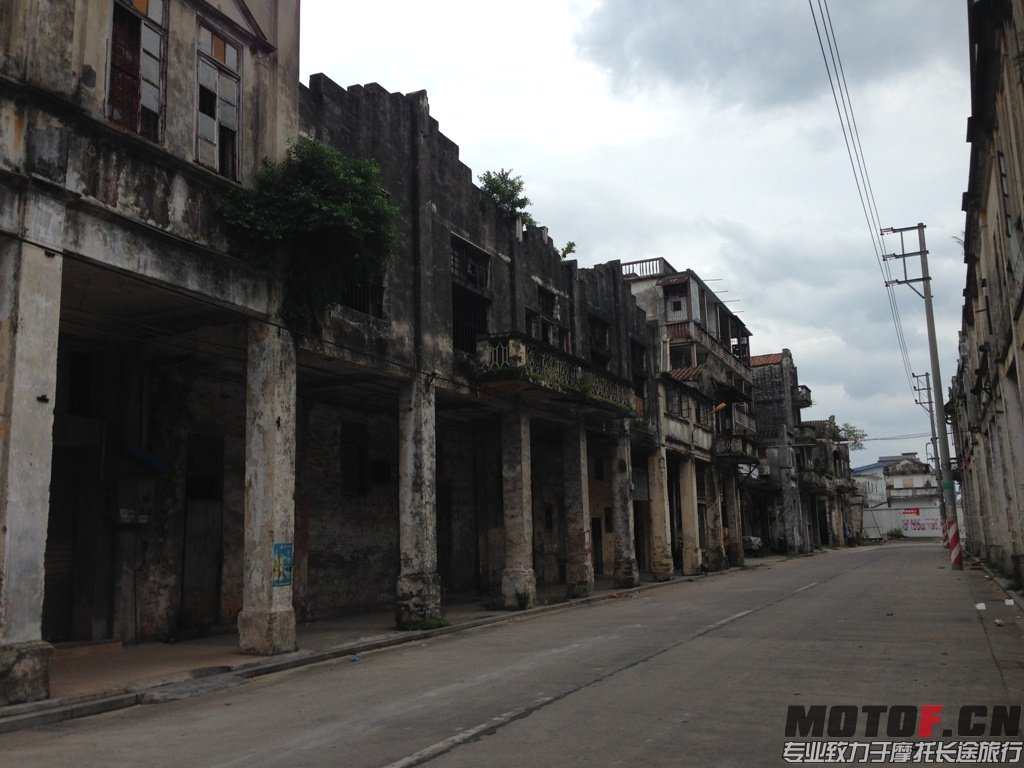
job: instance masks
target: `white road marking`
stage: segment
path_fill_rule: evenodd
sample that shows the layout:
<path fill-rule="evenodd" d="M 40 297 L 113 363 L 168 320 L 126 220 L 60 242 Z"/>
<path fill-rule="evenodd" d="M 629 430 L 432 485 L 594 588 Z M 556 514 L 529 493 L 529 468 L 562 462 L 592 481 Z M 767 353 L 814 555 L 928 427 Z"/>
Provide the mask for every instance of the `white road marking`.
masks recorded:
<path fill-rule="evenodd" d="M 389 764 L 383 768 L 408 768 L 439 755 L 474 738 L 479 734 L 506 724 L 535 708 L 537 704 L 542 704 L 552 701 L 551 697 L 536 699 L 533 707 L 527 708 L 518 708 L 492 718 L 488 721 L 464 730 L 452 736 Z"/>

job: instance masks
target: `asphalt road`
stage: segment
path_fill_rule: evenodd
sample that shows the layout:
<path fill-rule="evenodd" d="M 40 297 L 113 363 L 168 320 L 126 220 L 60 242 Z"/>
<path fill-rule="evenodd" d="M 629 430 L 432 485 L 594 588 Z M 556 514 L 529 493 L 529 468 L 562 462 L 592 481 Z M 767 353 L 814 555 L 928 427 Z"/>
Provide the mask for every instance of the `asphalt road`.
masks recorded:
<path fill-rule="evenodd" d="M 1018 611 L 980 570 L 949 571 L 944 551 L 935 543 L 893 544 L 837 551 L 693 581 L 679 581 L 627 597 L 457 633 L 411 645 L 272 675 L 206 695 L 0 735 L 0 766 L 204 766 L 339 766 L 345 768 L 556 766 L 687 766 L 740 768 L 782 765 L 788 706 L 943 706 L 943 727 L 963 705 L 1018 705 L 1024 697 L 1024 645 Z M 862 716 L 855 737 L 866 740 Z"/>

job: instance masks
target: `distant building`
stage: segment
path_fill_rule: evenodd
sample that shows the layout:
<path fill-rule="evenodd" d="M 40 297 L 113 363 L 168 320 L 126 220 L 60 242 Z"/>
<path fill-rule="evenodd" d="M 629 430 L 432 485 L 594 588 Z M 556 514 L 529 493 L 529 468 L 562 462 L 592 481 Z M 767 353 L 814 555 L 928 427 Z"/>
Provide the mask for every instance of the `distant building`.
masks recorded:
<path fill-rule="evenodd" d="M 752 498 L 752 518 L 748 531 L 761 537 L 767 546 L 777 551 L 793 554 L 810 552 L 814 547 L 810 518 L 802 503 L 796 444 L 798 440 L 802 409 L 812 406 L 811 389 L 799 383 L 798 374 L 790 350 L 784 348 L 781 352 L 751 357 L 754 386 L 754 400 L 758 422 L 759 462 L 756 474 L 745 480 L 743 485 Z"/>
<path fill-rule="evenodd" d="M 749 348 L 750 331 L 693 270 L 678 271 L 663 258 L 625 262 L 620 266 L 639 305 L 656 324 L 659 342 L 659 366 L 666 396 L 672 397 L 676 382 L 685 382 L 691 391 L 701 393 L 693 402 L 697 408 L 711 406 L 710 414 L 704 411 L 703 422 L 714 429 L 711 450 L 675 441 L 671 433 L 664 434 L 666 452 L 684 467 L 691 478 L 684 486 L 684 495 L 693 487 L 697 500 L 699 542 L 702 562 L 712 569 L 743 562 L 743 499 L 739 491 L 740 476 L 757 463 L 756 428 L 752 410 L 753 388 Z M 671 400 L 666 407 L 675 407 Z"/>
<path fill-rule="evenodd" d="M 893 531 L 899 531 L 908 538 L 942 537 L 940 521 L 940 497 L 933 467 L 919 460 L 915 452 L 894 456 L 881 456 L 877 462 L 853 469 L 853 480 L 863 498 L 863 535 L 870 539 L 881 538 Z"/>
<path fill-rule="evenodd" d="M 851 500 L 856 489 L 851 474 L 848 445 L 844 442 L 833 415 L 827 419 L 802 422 L 798 428 L 796 451 L 802 505 L 809 520 L 814 546 L 843 546 L 855 533 L 852 523 Z"/>

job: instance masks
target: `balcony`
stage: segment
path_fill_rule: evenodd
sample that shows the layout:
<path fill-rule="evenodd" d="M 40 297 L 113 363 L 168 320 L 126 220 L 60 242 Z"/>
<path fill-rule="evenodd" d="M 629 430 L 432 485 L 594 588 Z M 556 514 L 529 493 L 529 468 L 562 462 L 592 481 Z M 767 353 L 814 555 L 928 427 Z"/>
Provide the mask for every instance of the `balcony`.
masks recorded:
<path fill-rule="evenodd" d="M 810 407 L 813 405 L 810 388 L 803 385 L 799 385 L 793 388 L 793 395 L 794 405 L 801 409 Z"/>
<path fill-rule="evenodd" d="M 889 498 L 896 499 L 910 499 L 920 497 L 931 497 L 939 495 L 939 489 L 934 485 L 929 485 L 925 486 L 918 486 L 910 488 L 900 488 L 888 487 L 887 492 Z"/>
<path fill-rule="evenodd" d="M 630 262 L 622 263 L 621 266 L 623 277 L 628 280 L 633 279 L 640 279 L 654 277 L 659 277 L 675 273 L 675 271 L 665 259 L 661 258 L 654 258 Z"/>
<path fill-rule="evenodd" d="M 732 429 L 734 434 L 738 433 L 748 436 L 752 436 L 757 434 L 756 422 L 751 416 L 741 411 L 735 404 L 732 409 Z"/>
<path fill-rule="evenodd" d="M 582 407 L 620 416 L 635 416 L 638 401 L 629 383 L 607 372 L 588 366 L 575 357 L 522 336 L 510 334 L 480 338 L 477 342 L 477 355 L 481 388 L 496 394 L 515 394 L 530 397 L 539 404 Z"/>
<path fill-rule="evenodd" d="M 708 351 L 711 357 L 724 365 L 726 369 L 739 376 L 743 382 L 752 387 L 753 381 L 750 367 L 733 355 L 731 351 L 717 339 L 710 335 L 699 323 L 693 320 L 667 324 L 666 328 L 670 341 L 684 341 L 696 343 Z"/>
<path fill-rule="evenodd" d="M 715 434 L 714 439 L 714 450 L 716 458 L 723 461 L 738 464 L 757 465 L 759 462 L 756 444 L 749 435 L 735 434 Z"/>

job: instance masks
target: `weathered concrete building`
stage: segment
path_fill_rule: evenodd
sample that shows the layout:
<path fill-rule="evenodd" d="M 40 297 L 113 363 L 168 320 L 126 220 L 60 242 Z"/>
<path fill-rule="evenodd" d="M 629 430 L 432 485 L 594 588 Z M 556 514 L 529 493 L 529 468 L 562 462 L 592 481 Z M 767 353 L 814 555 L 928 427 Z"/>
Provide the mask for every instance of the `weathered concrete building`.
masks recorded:
<path fill-rule="evenodd" d="M 916 453 L 907 453 L 895 456 L 882 456 L 874 463 L 853 469 L 853 479 L 864 499 L 863 534 L 868 539 L 882 538 L 895 530 L 908 537 L 920 538 L 924 537 L 939 538 L 943 535 L 940 520 L 940 494 L 933 468 L 919 460 Z"/>
<path fill-rule="evenodd" d="M 148 641 L 237 627 L 242 650 L 272 654 L 295 648 L 294 621 L 392 607 L 403 624 L 439 616 L 443 599 L 492 594 L 510 605 L 531 605 L 538 586 L 561 585 L 570 596 L 588 594 L 602 574 L 624 586 L 672 576 L 688 535 L 667 510 L 697 507 L 671 477 L 661 438 L 656 330 L 636 304 L 617 262 L 585 270 L 563 260 L 543 229 L 507 220 L 481 189 L 430 115 L 425 94 L 394 95 L 375 85 L 342 89 L 321 75 L 299 94 L 297 3 L 112 0 L 37 14 L 31 2 L 10 2 L 0 9 L 0 410 L 3 433 L 0 472 L 0 704 L 45 697 L 51 645 L 69 641 Z M 400 216 L 395 250 L 383 280 L 359 273 L 317 334 L 299 333 L 282 319 L 280 276 L 234 259 L 216 205 L 227 190 L 251 183 L 262 158 L 278 159 L 301 130 L 355 157 L 374 158 Z"/>
<path fill-rule="evenodd" d="M 695 498 L 697 509 L 697 540 L 703 565 L 712 569 L 743 563 L 743 500 L 739 492 L 740 472 L 757 463 L 756 426 L 752 413 L 753 381 L 750 368 L 749 333 L 746 327 L 692 270 L 678 271 L 662 258 L 622 263 L 622 270 L 638 303 L 657 324 L 663 387 L 667 412 L 686 407 L 696 413 L 695 428 L 681 436 L 674 431 L 674 421 L 665 420 L 665 448 L 672 456 L 672 467 L 679 467 L 682 498 Z M 688 384 L 687 390 L 679 390 L 679 383 Z M 684 556 L 684 573 L 690 566 Z"/>
<path fill-rule="evenodd" d="M 971 113 L 966 134 L 971 146 L 968 186 L 962 202 L 965 213 L 964 256 L 967 267 L 959 361 L 947 412 L 951 414 L 967 549 L 1009 572 L 1016 571 L 1024 546 L 1024 474 L 1019 457 L 1024 449 L 1024 381 L 1018 356 L 1024 348 L 1024 99 L 1020 86 L 1020 63 L 1024 48 L 1018 31 L 1024 21 L 1024 5 L 1018 0 L 985 0 L 967 3 L 971 73 Z"/>
<path fill-rule="evenodd" d="M 782 352 L 751 357 L 754 399 L 757 416 L 760 461 L 755 476 L 748 478 L 743 485 L 753 500 L 752 520 L 747 530 L 761 538 L 767 547 L 791 554 L 806 553 L 814 550 L 810 519 L 803 506 L 796 449 L 802 409 L 812 406 L 811 390 L 799 383 L 798 372 L 790 351 L 784 348 Z"/>
<path fill-rule="evenodd" d="M 796 455 L 802 506 L 809 521 L 813 545 L 817 547 L 845 545 L 854 532 L 851 514 L 851 498 L 856 491 L 849 463 L 849 447 L 843 440 L 833 415 L 827 419 L 802 422 L 797 429 Z"/>
<path fill-rule="evenodd" d="M 276 295 L 270 281 L 231 258 L 213 210 L 224 189 L 249 181 L 262 158 L 278 158 L 297 131 L 298 3 L 191 2 L 144 0 L 48 4 L 9 0 L 0 10 L 0 448 L 0 703 L 46 696 L 50 641 L 159 638 L 190 626 L 238 621 L 242 648 L 261 653 L 295 647 L 291 589 L 274 571 L 274 557 L 291 547 L 295 348 L 287 331 L 274 324 Z"/>
<path fill-rule="evenodd" d="M 67 642 L 144 642 L 236 629 L 243 651 L 268 655 L 294 649 L 296 621 L 388 608 L 405 626 L 439 617 L 445 601 L 470 597 L 529 607 L 542 587 L 586 596 L 601 577 L 622 586 L 741 563 L 745 505 L 739 478 L 757 463 L 748 331 L 693 271 L 678 272 L 662 260 L 583 267 L 563 259 L 544 229 L 510 220 L 481 188 L 429 111 L 426 93 L 394 94 L 374 84 L 342 88 L 323 75 L 298 85 L 298 2 L 224 0 L 117 0 L 49 5 L 9 0 L 0 15 L 0 705 L 46 697 L 52 647 Z M 382 274 L 353 269 L 344 292 L 311 332 L 284 318 L 284 273 L 237 257 L 218 206 L 228 192 L 253 186 L 263 159 L 280 160 L 301 134 L 377 165 L 398 219 L 394 250 Z"/>
<path fill-rule="evenodd" d="M 309 600 L 317 602 L 314 616 L 388 604 L 388 585 L 398 578 L 397 607 L 401 622 L 438 614 L 442 589 L 447 595 L 499 594 L 510 605 L 532 605 L 537 587 L 563 584 L 573 597 L 592 592 L 595 574 L 612 576 L 619 585 L 635 585 L 642 569 L 661 579 L 672 575 L 662 464 L 659 460 L 653 383 L 653 332 L 614 263 L 584 270 L 562 259 L 544 229 L 506 219 L 488 195 L 473 184 L 471 172 L 430 115 L 426 94 L 393 94 L 376 85 L 341 87 L 319 74 L 301 94 L 303 131 L 348 155 L 376 159 L 391 199 L 401 210 L 398 244 L 372 313 L 363 306 L 341 306 L 324 333 L 337 374 L 316 386 L 317 429 L 378 431 L 389 422 L 393 443 L 369 455 L 371 463 L 403 450 L 435 489 L 420 491 L 412 508 L 402 497 L 403 468 L 398 466 L 399 495 L 375 499 L 324 495 L 308 507 L 310 525 L 330 534 L 330 549 L 297 566 L 307 568 Z M 318 575 L 329 561 L 335 570 L 367 559 L 377 564 L 373 593 L 354 585 L 349 595 L 334 594 L 329 583 L 349 581 L 342 571 Z M 329 487 L 336 461 L 323 462 L 325 475 L 309 479 L 310 488 Z M 368 520 L 360 537 L 342 521 L 353 515 Z M 416 434 L 401 427 L 403 417 L 418 425 Z"/>

